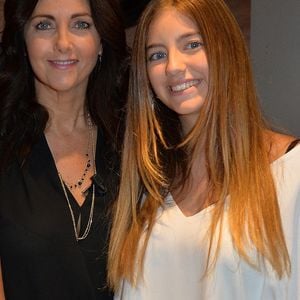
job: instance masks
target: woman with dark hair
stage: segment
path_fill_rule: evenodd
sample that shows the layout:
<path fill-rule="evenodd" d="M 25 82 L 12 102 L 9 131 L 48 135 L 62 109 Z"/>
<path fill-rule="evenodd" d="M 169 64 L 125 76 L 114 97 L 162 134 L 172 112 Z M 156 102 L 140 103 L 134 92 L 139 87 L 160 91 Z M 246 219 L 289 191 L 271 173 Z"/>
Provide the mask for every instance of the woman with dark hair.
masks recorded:
<path fill-rule="evenodd" d="M 110 208 L 118 188 L 119 147 L 122 137 L 122 116 L 126 83 L 123 79 L 127 68 L 127 53 L 125 35 L 120 19 L 119 9 L 116 1 L 92 0 L 30 0 L 6 0 L 4 8 L 5 26 L 2 38 L 2 51 L 0 55 L 0 246 L 1 271 L 0 294 L 8 299 L 111 299 L 111 295 L 106 288 L 106 258 Z"/>
<path fill-rule="evenodd" d="M 131 300 L 184 300 L 282 299 L 289 300 L 300 299 L 300 242 L 300 144 L 296 138 L 273 131 L 264 121 L 259 108 L 246 46 L 240 28 L 223 0 L 152 0 L 139 20 L 133 48 L 127 112 L 127 124 L 124 141 L 121 182 L 112 225 L 109 258 L 109 282 L 116 292 L 116 299 Z"/>

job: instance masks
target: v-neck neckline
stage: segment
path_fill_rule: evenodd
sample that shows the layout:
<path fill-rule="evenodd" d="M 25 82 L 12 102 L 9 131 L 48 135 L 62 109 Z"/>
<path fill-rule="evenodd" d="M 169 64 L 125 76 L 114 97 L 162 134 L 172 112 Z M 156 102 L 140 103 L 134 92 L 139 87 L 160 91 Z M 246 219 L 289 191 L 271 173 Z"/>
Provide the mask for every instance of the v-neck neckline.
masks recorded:
<path fill-rule="evenodd" d="M 50 214 L 55 218 L 55 211 L 59 210 L 61 215 L 67 218 L 61 223 L 64 223 L 61 233 L 64 238 L 62 238 L 77 243 L 72 223 L 72 219 L 60 180 L 53 156 L 49 147 L 45 134 L 42 134 L 37 142 L 33 147 L 29 156 L 25 163 L 27 171 L 34 177 L 39 177 L 42 182 L 46 182 L 52 187 L 53 195 L 46 195 L 48 202 L 52 203 L 50 208 L 48 208 Z M 96 171 L 99 166 L 97 163 L 101 154 L 100 151 L 104 144 L 103 138 L 101 130 L 97 131 L 96 151 L 95 155 Z M 69 194 L 70 200 L 77 203 L 79 205 L 70 192 Z M 82 205 L 79 209 L 83 209 Z M 84 201 L 84 205 L 87 201 Z"/>
<path fill-rule="evenodd" d="M 197 212 L 194 214 L 189 216 L 185 215 L 179 206 L 178 206 L 171 193 L 170 194 L 170 191 L 166 197 L 165 201 L 167 208 L 173 208 L 176 212 L 177 215 L 182 219 L 189 222 L 193 222 L 204 216 L 212 211 L 215 207 L 215 203 L 213 203 Z"/>
<path fill-rule="evenodd" d="M 44 133 L 41 138 L 42 138 L 42 145 L 40 146 L 44 146 L 47 151 L 43 152 L 44 151 L 40 151 L 40 154 L 44 154 L 50 161 L 51 168 L 54 173 L 56 174 L 55 177 L 55 181 L 60 188 L 59 188 L 62 192 L 63 194 L 63 188 L 61 185 L 61 181 L 59 177 L 59 173 L 55 163 L 55 161 L 51 151 L 46 137 Z M 103 135 L 101 129 L 97 129 L 95 148 L 95 170 L 97 174 L 98 167 L 97 163 L 99 160 L 98 158 L 100 154 L 100 150 L 103 145 L 104 141 L 103 140 Z M 81 210 L 85 204 L 87 199 L 87 196 L 81 205 L 77 202 L 70 190 L 67 187 L 67 185 L 65 185 L 68 195 L 72 203 L 76 203 L 76 207 L 77 207 Z M 90 189 L 91 186 L 87 188 Z"/>

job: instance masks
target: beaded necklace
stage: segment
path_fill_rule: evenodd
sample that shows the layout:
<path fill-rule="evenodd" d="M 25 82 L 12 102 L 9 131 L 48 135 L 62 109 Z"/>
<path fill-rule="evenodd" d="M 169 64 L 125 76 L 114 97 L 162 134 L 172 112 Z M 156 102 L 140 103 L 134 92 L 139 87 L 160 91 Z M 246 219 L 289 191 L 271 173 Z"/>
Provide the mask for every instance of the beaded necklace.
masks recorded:
<path fill-rule="evenodd" d="M 63 179 L 61 174 L 59 171 L 58 174 L 62 189 L 63 189 L 64 195 L 67 202 L 70 213 L 72 219 L 72 223 L 75 237 L 77 242 L 78 241 L 85 239 L 88 235 L 90 231 L 93 220 L 94 209 L 95 199 L 95 183 L 92 184 L 92 197 L 91 204 L 88 221 L 85 229 L 82 235 L 80 236 L 80 227 L 81 213 L 79 216 L 79 221 L 76 227 L 75 217 L 70 201 L 66 188 L 66 185 L 71 191 L 73 187 L 74 188 L 82 188 L 82 184 L 86 176 L 87 172 L 92 165 L 91 160 L 87 154 L 88 159 L 87 165 L 83 174 L 80 179 L 76 184 L 72 185 L 67 184 Z M 88 116 L 89 138 L 89 145 L 91 145 L 92 155 L 94 170 L 94 175 L 96 174 L 95 155 L 95 141 L 93 131 L 93 126 L 89 114 Z M 88 153 L 90 146 L 88 146 Z"/>
<path fill-rule="evenodd" d="M 92 162 L 89 154 L 91 149 L 90 148 L 94 146 L 93 143 L 94 143 L 93 134 L 93 126 L 90 115 L 88 113 L 87 117 L 88 131 L 88 145 L 87 150 L 85 154 L 87 160 L 83 173 L 78 180 L 75 181 L 75 183 L 71 183 L 64 180 L 63 181 L 71 191 L 75 189 L 82 189 L 83 184 L 87 174 L 92 165 Z M 94 156 L 93 150 L 92 148 L 92 153 Z M 60 173 L 59 175 L 62 177 L 62 176 Z M 94 159 L 94 158 L 95 157 L 91 158 Z"/>

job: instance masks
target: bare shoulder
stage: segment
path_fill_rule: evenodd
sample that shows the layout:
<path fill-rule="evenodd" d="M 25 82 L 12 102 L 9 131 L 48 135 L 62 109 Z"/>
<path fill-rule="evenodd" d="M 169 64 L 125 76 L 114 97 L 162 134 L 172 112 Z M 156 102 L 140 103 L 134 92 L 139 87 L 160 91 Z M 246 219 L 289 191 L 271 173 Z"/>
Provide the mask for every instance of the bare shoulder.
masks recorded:
<path fill-rule="evenodd" d="M 285 154 L 289 146 L 293 141 L 297 139 L 296 137 L 276 132 L 272 131 L 266 131 L 265 134 L 265 139 L 267 147 L 268 150 L 269 148 L 270 162 L 274 161 L 280 157 Z"/>

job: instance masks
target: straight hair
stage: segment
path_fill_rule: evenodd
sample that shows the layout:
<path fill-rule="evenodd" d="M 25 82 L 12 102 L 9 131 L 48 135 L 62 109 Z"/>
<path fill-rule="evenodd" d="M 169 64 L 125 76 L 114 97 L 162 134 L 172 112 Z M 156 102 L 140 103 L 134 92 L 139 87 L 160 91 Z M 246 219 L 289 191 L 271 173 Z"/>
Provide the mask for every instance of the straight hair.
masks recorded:
<path fill-rule="evenodd" d="M 111 288 L 118 290 L 122 279 L 126 279 L 134 285 L 142 275 L 144 257 L 148 241 L 155 222 L 158 208 L 164 205 L 164 198 L 175 182 L 184 186 L 189 175 L 189 167 L 196 156 L 199 143 L 204 146 L 208 176 L 208 183 L 216 200 L 209 231 L 208 254 L 205 275 L 213 268 L 217 260 L 222 241 L 222 226 L 225 208 L 228 214 L 228 221 L 234 247 L 242 259 L 259 270 L 267 263 L 272 266 L 279 278 L 290 274 L 290 260 L 283 233 L 276 192 L 270 166 L 269 148 L 265 144 L 265 133 L 268 128 L 260 111 L 245 41 L 235 18 L 222 0 L 155 0 L 150 2 L 140 19 L 136 32 L 133 49 L 129 88 L 127 120 L 123 153 L 121 182 L 118 199 L 116 203 L 109 250 L 108 278 Z M 209 80 L 208 95 L 201 109 L 197 123 L 188 135 L 183 138 L 178 117 L 155 99 L 153 108 L 153 94 L 147 74 L 146 47 L 149 28 L 153 20 L 163 9 L 175 9 L 195 22 L 203 39 L 209 67 Z M 250 257 L 250 250 L 254 247 L 258 255 L 257 260 Z"/>

